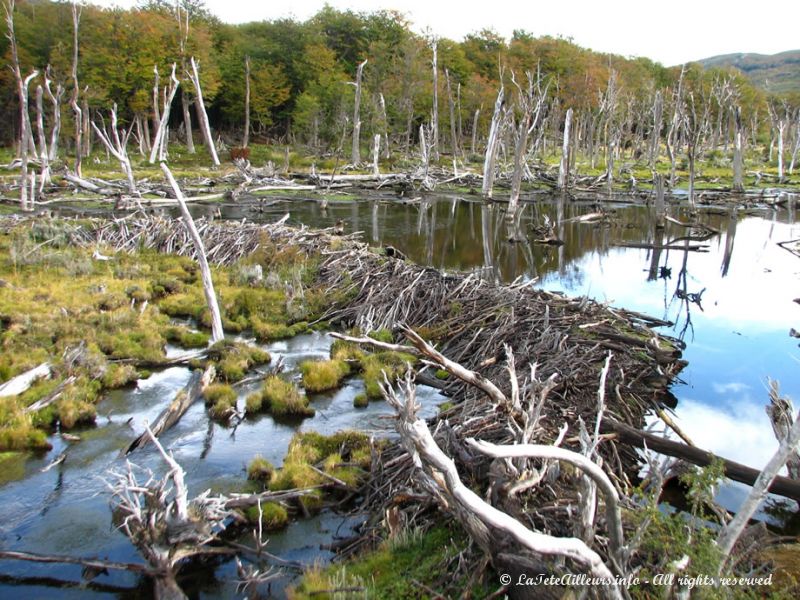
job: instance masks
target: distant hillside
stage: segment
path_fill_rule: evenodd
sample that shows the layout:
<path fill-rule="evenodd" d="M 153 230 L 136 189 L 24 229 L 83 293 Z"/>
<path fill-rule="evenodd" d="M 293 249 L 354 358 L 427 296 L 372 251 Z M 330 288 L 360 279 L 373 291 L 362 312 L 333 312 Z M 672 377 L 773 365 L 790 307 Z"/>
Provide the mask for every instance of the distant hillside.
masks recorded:
<path fill-rule="evenodd" d="M 739 53 L 716 56 L 697 61 L 705 67 L 718 67 L 733 66 L 745 73 L 755 85 L 771 92 L 786 92 L 793 91 L 800 92 L 800 50 L 793 50 L 771 55 L 766 55 L 750 53 Z"/>

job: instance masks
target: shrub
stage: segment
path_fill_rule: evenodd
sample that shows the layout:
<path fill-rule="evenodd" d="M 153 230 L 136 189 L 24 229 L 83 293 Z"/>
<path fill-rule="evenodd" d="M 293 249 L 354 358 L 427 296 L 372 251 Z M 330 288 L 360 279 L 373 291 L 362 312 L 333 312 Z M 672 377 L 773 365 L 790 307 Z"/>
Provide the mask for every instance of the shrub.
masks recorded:
<path fill-rule="evenodd" d="M 338 360 L 328 360 L 324 361 L 306 361 L 300 364 L 303 385 L 308 392 L 321 392 L 335 389 L 340 386 L 343 378 L 350 373 L 350 368 L 346 362 Z"/>

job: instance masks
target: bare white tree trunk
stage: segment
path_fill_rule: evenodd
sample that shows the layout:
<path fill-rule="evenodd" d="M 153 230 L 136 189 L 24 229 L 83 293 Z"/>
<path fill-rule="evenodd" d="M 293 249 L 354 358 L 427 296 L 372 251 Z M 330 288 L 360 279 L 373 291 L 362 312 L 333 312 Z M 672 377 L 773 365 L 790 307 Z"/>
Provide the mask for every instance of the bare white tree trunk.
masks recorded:
<path fill-rule="evenodd" d="M 457 131 L 457 124 L 455 107 L 455 103 L 452 94 L 450 79 L 448 69 L 445 69 L 446 86 L 447 90 L 450 121 L 451 143 L 452 150 L 454 161 L 460 154 L 460 146 Z"/>
<path fill-rule="evenodd" d="M 200 268 L 204 292 L 211 315 L 212 329 L 212 342 L 218 342 L 224 338 L 221 316 L 214 288 L 209 265 L 206 256 L 204 245 L 201 237 L 187 208 L 183 194 L 166 163 L 162 162 L 161 167 L 174 193 L 179 204 L 184 222 L 191 236 L 194 243 Z"/>
<path fill-rule="evenodd" d="M 495 174 L 495 167 L 497 148 L 499 141 L 501 127 L 504 116 L 503 112 L 504 88 L 501 79 L 501 85 L 497 97 L 491 122 L 485 155 L 482 189 L 482 193 L 484 197 L 491 198 Z"/>
<path fill-rule="evenodd" d="M 735 544 L 760 504 L 766 498 L 768 489 L 778 472 L 784 465 L 789 457 L 797 451 L 800 440 L 800 416 L 797 417 L 788 433 L 753 485 L 750 493 L 737 512 L 735 517 L 722 530 L 717 539 L 717 544 L 724 559 L 719 567 L 721 572 Z"/>
<path fill-rule="evenodd" d="M 472 128 L 471 145 L 471 153 L 472 155 L 476 154 L 477 137 L 479 117 L 480 113 L 480 108 L 475 110 L 473 118 Z"/>
<path fill-rule="evenodd" d="M 372 154 L 373 164 L 373 176 L 380 177 L 379 164 L 380 146 L 381 134 L 375 134 L 374 139 Z"/>
<path fill-rule="evenodd" d="M 216 168 L 221 165 L 218 157 L 206 111 L 200 82 L 198 68 L 194 57 L 190 57 L 191 71 L 189 75 L 195 89 L 197 110 L 206 146 L 211 155 L 213 164 Z"/>
<path fill-rule="evenodd" d="M 73 87 L 71 98 L 71 106 L 73 110 L 75 122 L 75 172 L 78 177 L 82 177 L 82 156 L 83 146 L 82 135 L 83 127 L 82 122 L 83 112 L 80 107 L 79 102 L 79 95 L 80 91 L 77 74 L 78 64 L 78 34 L 81 10 L 78 9 L 77 2 L 73 2 L 72 7 L 73 33 L 73 52 L 72 71 L 71 71 Z"/>
<path fill-rule="evenodd" d="M 114 103 L 111 113 L 111 136 L 99 128 L 93 121 L 91 124 L 101 142 L 105 147 L 120 163 L 122 169 L 128 181 L 129 193 L 134 196 L 139 196 L 127 150 L 127 144 L 132 128 L 120 135 L 118 128 L 117 109 L 117 105 Z"/>
<path fill-rule="evenodd" d="M 171 106 L 180 83 L 175 74 L 177 64 L 173 63 L 172 68 L 169 87 L 165 94 L 164 108 L 160 114 L 160 118 L 155 132 L 155 136 L 152 142 L 151 150 L 149 158 L 149 163 L 153 164 L 158 156 L 159 160 L 164 160 L 164 154 L 168 141 L 167 126 L 169 119 Z M 158 110 L 158 99 L 155 95 L 155 106 L 157 112 Z"/>
<path fill-rule="evenodd" d="M 38 85 L 36 91 L 36 111 L 37 129 L 39 144 L 39 154 L 41 166 L 40 194 L 45 185 L 50 184 L 50 170 L 49 159 L 44 122 L 43 95 L 43 89 L 41 85 Z"/>
<path fill-rule="evenodd" d="M 384 158 L 388 160 L 391 155 L 389 133 L 389 126 L 384 95 L 380 92 L 379 99 L 382 116 L 384 133 Z"/>
<path fill-rule="evenodd" d="M 242 146 L 243 148 L 247 148 L 249 142 L 250 124 L 250 79 L 251 75 L 250 66 L 250 57 L 245 55 L 245 113 L 244 130 Z"/>
<path fill-rule="evenodd" d="M 49 99 L 53 106 L 53 122 L 50 143 L 48 153 L 48 158 L 50 162 L 57 160 L 58 154 L 58 143 L 61 127 L 61 99 L 65 89 L 59 84 L 56 88 L 56 92 L 54 95 L 51 89 L 50 69 L 48 65 L 45 78 L 45 91 Z"/>
<path fill-rule="evenodd" d="M 360 163 L 360 133 L 361 127 L 360 112 L 360 108 L 362 89 L 362 79 L 364 66 L 368 63 L 365 59 L 357 68 L 355 88 L 352 145 L 351 161 L 354 166 Z"/>
<path fill-rule="evenodd" d="M 154 65 L 154 74 L 153 99 L 153 123 L 154 135 L 156 135 L 154 142 L 158 140 L 158 132 L 160 128 L 161 119 L 160 104 L 160 97 L 161 93 L 160 84 L 160 76 L 158 70 L 157 65 Z M 155 142 L 153 146 L 157 145 Z"/>
<path fill-rule="evenodd" d="M 30 184 L 29 179 L 28 169 L 29 151 L 30 124 L 28 104 L 28 93 L 30 82 L 39 74 L 35 70 L 22 81 L 22 92 L 20 98 L 23 115 L 21 119 L 20 132 L 21 169 L 20 180 L 20 206 L 23 211 L 32 210 L 35 202 L 35 186 Z M 30 197 L 28 187 L 30 185 Z"/>
<path fill-rule="evenodd" d="M 439 157 L 439 134 L 438 111 L 438 67 L 437 63 L 438 55 L 438 42 L 435 38 L 432 42 L 432 51 L 433 55 L 432 60 L 433 87 L 432 114 L 431 122 L 432 136 L 432 145 L 434 158 L 438 163 Z"/>
<path fill-rule="evenodd" d="M 743 173 L 743 135 L 741 117 L 741 111 L 739 107 L 735 108 L 735 130 L 734 147 L 733 170 L 733 190 L 736 192 L 744 192 Z"/>
<path fill-rule="evenodd" d="M 190 108 L 190 103 L 188 99 L 186 89 L 181 89 L 181 101 L 184 125 L 184 130 L 186 147 L 189 154 L 196 154 L 196 149 L 194 143 L 192 132 L 192 124 Z"/>
<path fill-rule="evenodd" d="M 651 132 L 650 147 L 650 168 L 655 170 L 655 165 L 658 158 L 660 141 L 660 136 L 662 123 L 663 107 L 663 99 L 661 91 L 657 91 L 655 95 L 653 110 L 653 127 Z"/>
<path fill-rule="evenodd" d="M 778 175 L 779 181 L 783 181 L 784 177 L 784 135 L 786 127 L 786 119 L 780 119 L 777 128 L 778 132 L 777 136 L 778 148 Z"/>
<path fill-rule="evenodd" d="M 565 190 L 568 189 L 569 183 L 570 146 L 570 135 L 573 113 L 573 109 L 569 108 L 566 112 L 562 148 L 562 154 L 559 168 L 559 172 L 557 184 L 557 189 Z"/>

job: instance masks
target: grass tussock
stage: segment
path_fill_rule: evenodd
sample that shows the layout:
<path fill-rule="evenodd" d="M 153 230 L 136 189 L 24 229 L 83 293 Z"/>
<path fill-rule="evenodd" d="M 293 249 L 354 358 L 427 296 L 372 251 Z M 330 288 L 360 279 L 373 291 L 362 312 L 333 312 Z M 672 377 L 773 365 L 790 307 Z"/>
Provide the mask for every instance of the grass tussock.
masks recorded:
<path fill-rule="evenodd" d="M 312 361 L 305 361 L 300 364 L 300 370 L 302 374 L 302 382 L 305 389 L 310 392 L 323 392 L 339 388 L 343 380 L 350 372 L 350 368 L 348 364 L 341 360 L 332 359 L 334 360 Z"/>
<path fill-rule="evenodd" d="M 248 414 L 268 411 L 275 417 L 309 417 L 315 414 L 314 408 L 310 407 L 308 399 L 294 383 L 287 381 L 276 375 L 268 376 L 259 391 L 249 395 L 246 401 L 246 410 Z"/>

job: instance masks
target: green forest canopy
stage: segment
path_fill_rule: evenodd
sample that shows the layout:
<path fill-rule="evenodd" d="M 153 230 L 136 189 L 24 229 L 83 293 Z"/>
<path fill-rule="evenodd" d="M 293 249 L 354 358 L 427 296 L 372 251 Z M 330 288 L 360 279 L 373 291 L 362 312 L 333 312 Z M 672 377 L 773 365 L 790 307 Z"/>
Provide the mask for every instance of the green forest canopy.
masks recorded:
<path fill-rule="evenodd" d="M 244 60 L 250 56 L 253 132 L 269 140 L 289 135 L 296 141 L 332 146 L 342 137 L 352 109 L 353 81 L 358 63 L 367 58 L 361 116 L 364 131 L 389 131 L 394 137 L 413 137 L 420 124 L 429 121 L 432 103 L 431 40 L 412 32 L 404 16 L 390 10 L 367 13 L 340 11 L 327 6 L 305 22 L 286 19 L 229 25 L 210 14 L 199 0 L 183 0 L 191 15 L 190 33 L 183 57 L 180 50 L 179 31 L 172 2 L 151 0 L 132 10 L 83 6 L 80 23 L 78 77 L 92 111 L 106 111 L 116 102 L 122 120 L 129 122 L 136 115 L 151 116 L 155 65 L 164 82 L 175 62 L 186 94 L 192 94 L 183 66 L 191 55 L 199 61 L 204 95 L 213 127 L 221 132 L 242 130 L 245 89 Z M 449 77 L 451 96 L 458 99 L 456 118 L 469 131 L 477 110 L 479 131 L 486 131 L 501 77 L 539 71 L 549 82 L 555 103 L 581 111 L 597 111 L 612 70 L 628 106 L 641 106 L 644 115 L 658 89 L 667 98 L 681 71 L 646 59 L 596 53 L 559 37 L 535 37 L 519 29 L 508 41 L 488 29 L 468 35 L 462 42 L 438 39 L 439 98 L 442 127 L 449 127 L 445 81 Z M 36 68 L 42 75 L 50 64 L 53 81 L 66 87 L 68 99 L 71 87 L 72 27 L 71 3 L 42 0 L 20 0 L 16 4 L 15 25 L 23 76 Z M 735 82 L 744 119 L 768 119 L 768 96 L 734 69 L 704 69 L 691 64 L 686 80 L 701 92 L 722 76 Z M 13 75 L 8 68 L 0 70 L 0 94 L 3 123 L 16 123 L 19 115 Z M 0 52 L 10 65 L 10 44 L 4 35 L 0 41 Z M 3 129 L 0 142 L 10 144 L 16 127 Z M 796 94 L 785 99 L 794 106 L 800 105 Z"/>

